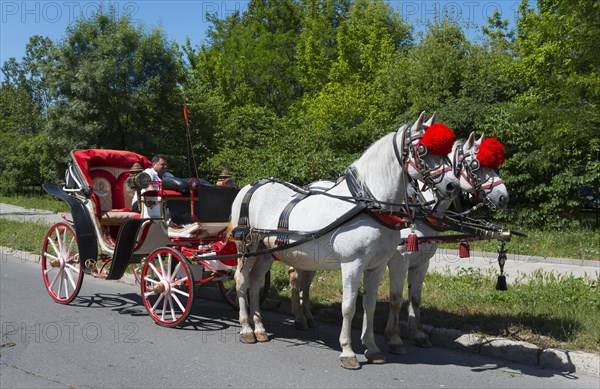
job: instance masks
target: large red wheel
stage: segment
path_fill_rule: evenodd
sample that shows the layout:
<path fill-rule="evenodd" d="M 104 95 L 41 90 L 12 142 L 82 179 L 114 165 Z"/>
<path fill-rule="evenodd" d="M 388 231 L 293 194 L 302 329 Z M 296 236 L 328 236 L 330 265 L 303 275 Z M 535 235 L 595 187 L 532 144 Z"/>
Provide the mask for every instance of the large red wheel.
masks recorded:
<path fill-rule="evenodd" d="M 235 270 L 229 270 L 229 277 L 217 281 L 218 288 L 225 302 L 233 308 L 239 311 L 239 306 L 237 298 L 236 283 L 234 278 Z M 270 269 L 265 275 L 264 282 L 260 289 L 259 296 L 259 303 L 262 305 L 268 295 L 270 287 Z"/>
<path fill-rule="evenodd" d="M 141 292 L 144 303 L 149 314 L 157 324 L 168 327 L 174 327 L 185 321 L 189 315 L 193 304 L 194 294 L 194 284 L 193 275 L 187 260 L 180 252 L 168 247 L 162 247 L 151 252 L 144 261 L 141 274 Z"/>
<path fill-rule="evenodd" d="M 82 285 L 84 273 L 82 264 L 80 259 L 77 241 L 74 229 L 68 223 L 57 223 L 50 228 L 44 240 L 41 259 L 43 279 L 47 290 L 51 297 L 57 302 L 63 304 L 68 304 L 77 296 Z"/>

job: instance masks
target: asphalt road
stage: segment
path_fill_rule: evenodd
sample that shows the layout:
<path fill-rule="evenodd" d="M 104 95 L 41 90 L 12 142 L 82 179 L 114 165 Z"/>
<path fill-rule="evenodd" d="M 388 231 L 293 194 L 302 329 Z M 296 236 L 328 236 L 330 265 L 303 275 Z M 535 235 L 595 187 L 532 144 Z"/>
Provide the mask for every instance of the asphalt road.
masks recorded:
<path fill-rule="evenodd" d="M 2 334 L 0 353 L 0 388 L 35 387 L 77 388 L 106 387 L 353 387 L 526 388 L 599 388 L 599 379 L 590 376 L 561 373 L 512 362 L 446 349 L 420 349 L 407 342 L 409 354 L 405 356 L 387 355 L 386 365 L 370 365 L 362 355 L 358 359 L 365 364 L 360 371 L 346 371 L 339 366 L 338 327 L 322 324 L 315 330 L 304 332 L 295 331 L 290 317 L 273 312 L 263 312 L 268 330 L 272 332 L 272 341 L 248 346 L 239 342 L 237 314 L 223 303 L 197 299 L 189 321 L 182 329 L 169 329 L 154 324 L 145 311 L 137 287 L 120 282 L 99 280 L 86 276 L 78 298 L 70 305 L 57 305 L 48 296 L 42 281 L 40 264 L 25 261 L 10 255 L 3 255 L 0 264 L 0 319 Z M 357 330 L 353 333 L 355 350 L 362 351 L 358 334 Z M 384 340 L 379 336 L 378 343 L 384 348 Z"/>

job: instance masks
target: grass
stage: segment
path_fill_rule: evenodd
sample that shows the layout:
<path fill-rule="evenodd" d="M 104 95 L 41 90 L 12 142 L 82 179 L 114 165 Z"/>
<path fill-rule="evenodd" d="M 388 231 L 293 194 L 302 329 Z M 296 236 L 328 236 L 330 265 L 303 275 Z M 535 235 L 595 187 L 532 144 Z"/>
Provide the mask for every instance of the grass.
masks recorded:
<path fill-rule="evenodd" d="M 49 229 L 49 225 L 41 223 L 31 222 L 24 222 L 12 221 L 4 218 L 0 218 L 0 246 L 10 247 L 16 249 L 29 252 L 36 254 L 41 254 L 42 246 L 45 236 Z"/>
<path fill-rule="evenodd" d="M 457 329 L 467 332 L 530 342 L 540 347 L 551 347 L 589 352 L 600 354 L 600 297 L 598 279 L 556 276 L 550 273 L 538 272 L 530 276 L 523 276 L 509 285 L 507 292 L 495 290 L 496 274 L 480 272 L 471 268 L 463 268 L 455 275 L 432 272 L 427 274 L 423 289 L 421 310 L 422 322 L 433 327 Z M 315 313 L 324 308 L 340 309 L 342 296 L 341 272 L 317 272 L 311 288 L 311 303 Z M 282 299 L 289 299 L 290 295 L 287 274 L 287 265 L 276 262 L 271 271 L 273 296 Z M 386 273 L 379 289 L 376 315 L 387 319 L 389 308 L 389 279 Z M 401 320 L 407 320 L 406 290 L 405 301 L 402 309 Z M 357 315 L 360 315 L 362 293 L 357 301 Z"/>
<path fill-rule="evenodd" d="M 523 231 L 529 236 L 526 238 L 515 236 L 506 245 L 510 253 L 517 254 L 559 258 L 568 258 L 590 260 L 600 260 L 600 230 L 587 229 L 583 228 L 575 230 L 535 230 Z M 471 250 L 477 251 L 496 252 L 499 244 L 495 241 L 479 241 L 471 243 Z M 456 249 L 457 245 L 445 245 L 445 247 Z"/>
<path fill-rule="evenodd" d="M 555 347 L 596 353 L 600 353 L 600 297 L 598 279 L 556 276 L 550 273 L 539 272 L 529 276 L 523 276 L 509 285 L 508 291 L 495 291 L 496 274 L 485 273 L 465 267 L 455 275 L 429 272 L 425 280 L 421 310 L 423 323 L 434 327 L 453 328 L 475 333 L 527 341 L 542 347 Z M 585 259 L 598 259 L 599 231 L 585 231 L 549 232 L 525 231 L 530 238 L 514 238 L 508 245 L 509 253 Z M 18 222 L 0 218 L 0 245 L 39 254 L 44 237 L 50 226 L 40 223 Z M 342 293 L 341 272 L 328 272 L 319 272 L 315 277 L 311 291 L 311 300 L 315 313 L 324 308 L 340 308 Z M 290 296 L 288 282 L 287 265 L 276 262 L 272 269 L 271 296 L 287 300 Z M 387 318 L 389 281 L 386 273 L 378 294 L 377 315 Z M 42 200 L 20 199 L 17 205 L 65 211 L 45 206 L 59 207 L 52 199 Z M 482 251 L 495 251 L 498 247 L 496 242 L 475 242 L 470 249 Z M 406 320 L 406 304 L 404 305 L 402 320 Z M 9 202 L 4 198 L 0 198 L 0 202 Z"/>
<path fill-rule="evenodd" d="M 11 197 L 0 196 L 0 203 L 4 203 L 18 206 L 26 208 L 46 210 L 57 212 L 70 212 L 68 205 L 64 202 L 52 196 L 45 194 L 41 196 L 33 196 Z"/>
<path fill-rule="evenodd" d="M 538 272 L 521 278 L 504 292 L 495 290 L 496 276 L 468 269 L 454 275 L 429 273 L 426 278 L 423 296 L 423 320 L 428 323 L 437 327 L 452 328 L 494 336 L 501 336 L 530 342 L 542 347 L 556 347 L 600 353 L 600 299 L 598 279 L 583 278 L 570 276 L 562 277 L 543 272 Z"/>

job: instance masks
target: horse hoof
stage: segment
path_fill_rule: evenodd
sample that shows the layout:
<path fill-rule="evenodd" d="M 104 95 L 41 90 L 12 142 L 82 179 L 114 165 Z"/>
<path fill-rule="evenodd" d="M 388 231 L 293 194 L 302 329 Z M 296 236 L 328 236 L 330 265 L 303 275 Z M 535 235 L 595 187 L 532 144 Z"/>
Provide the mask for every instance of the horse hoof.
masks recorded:
<path fill-rule="evenodd" d="M 407 354 L 407 350 L 405 346 L 403 345 L 393 344 L 388 345 L 388 347 L 390 353 L 398 355 L 405 355 Z"/>
<path fill-rule="evenodd" d="M 385 362 L 385 357 L 382 352 L 378 352 L 371 354 L 367 354 L 365 355 L 369 363 L 376 364 L 384 364 Z"/>
<path fill-rule="evenodd" d="M 260 332 L 255 334 L 257 342 L 268 342 L 269 340 L 269 336 L 264 332 Z"/>
<path fill-rule="evenodd" d="M 340 357 L 341 365 L 343 368 L 351 370 L 357 370 L 361 368 L 361 366 L 356 356 L 352 356 L 354 357 Z"/>
<path fill-rule="evenodd" d="M 251 344 L 256 343 L 256 339 L 253 333 L 243 333 L 241 334 L 240 335 L 240 341 L 243 343 L 247 344 Z"/>
<path fill-rule="evenodd" d="M 415 345 L 422 348 L 431 348 L 433 347 L 431 342 L 430 342 L 428 338 L 423 338 L 425 339 L 415 339 Z"/>

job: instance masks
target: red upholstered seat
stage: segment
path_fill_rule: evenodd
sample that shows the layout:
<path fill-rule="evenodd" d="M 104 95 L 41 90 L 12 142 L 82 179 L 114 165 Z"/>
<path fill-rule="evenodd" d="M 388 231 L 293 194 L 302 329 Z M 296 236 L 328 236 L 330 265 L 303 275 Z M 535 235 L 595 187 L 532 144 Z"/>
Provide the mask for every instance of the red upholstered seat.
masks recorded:
<path fill-rule="evenodd" d="M 94 203 L 96 218 L 103 224 L 120 224 L 126 219 L 139 217 L 139 214 L 131 212 L 131 202 L 133 194 L 126 186 L 126 180 L 132 172 L 129 171 L 134 163 L 140 164 L 144 169 L 152 166 L 151 162 L 144 156 L 129 151 L 96 149 L 74 150 L 71 154 L 74 161 L 91 189 L 91 199 Z"/>

